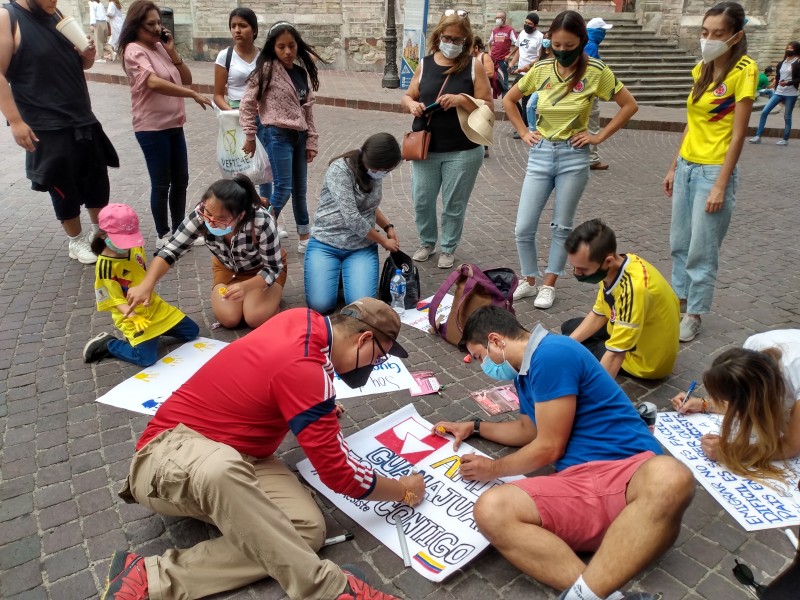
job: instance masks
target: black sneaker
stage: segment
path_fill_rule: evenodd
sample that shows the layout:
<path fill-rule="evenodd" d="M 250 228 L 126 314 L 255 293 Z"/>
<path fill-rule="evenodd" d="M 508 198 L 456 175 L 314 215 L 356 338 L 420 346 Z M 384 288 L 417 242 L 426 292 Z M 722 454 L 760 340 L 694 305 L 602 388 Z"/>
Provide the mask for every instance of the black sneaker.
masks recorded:
<path fill-rule="evenodd" d="M 114 336 L 104 331 L 88 341 L 83 350 L 83 356 L 86 363 L 98 362 L 109 355 L 108 345 L 112 340 L 116 339 Z"/>

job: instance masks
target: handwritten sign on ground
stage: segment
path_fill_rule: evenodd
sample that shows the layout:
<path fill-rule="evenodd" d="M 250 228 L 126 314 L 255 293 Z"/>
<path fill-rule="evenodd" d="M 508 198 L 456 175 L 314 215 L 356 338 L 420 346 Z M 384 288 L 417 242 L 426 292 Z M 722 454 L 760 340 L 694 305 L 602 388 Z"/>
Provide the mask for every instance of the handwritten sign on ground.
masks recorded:
<path fill-rule="evenodd" d="M 184 344 L 158 361 L 152 366 L 144 369 L 132 377 L 124 381 L 102 396 L 96 401 L 117 407 L 145 414 L 154 415 L 159 406 L 211 358 L 228 344 L 220 341 L 201 337 Z"/>
<path fill-rule="evenodd" d="M 433 295 L 418 303 L 418 309 L 407 309 L 401 317 L 401 322 L 423 331 L 429 332 L 430 328 L 428 307 L 433 297 Z M 437 319 L 446 320 L 452 307 L 453 299 L 453 294 L 446 294 L 442 300 L 437 310 Z"/>
<path fill-rule="evenodd" d="M 426 482 L 426 499 L 414 508 L 398 502 L 372 502 L 350 498 L 333 492 L 321 482 L 309 460 L 302 460 L 297 466 L 304 478 L 343 511 L 399 556 L 401 552 L 396 527 L 396 519 L 401 519 L 414 569 L 431 581 L 442 581 L 469 562 L 488 546 L 488 542 L 479 532 L 472 516 L 474 503 L 484 491 L 502 483 L 499 479 L 491 482 L 468 482 L 459 477 L 460 455 L 478 451 L 463 443 L 456 454 L 452 449 L 453 438 L 431 434 L 432 424 L 421 417 L 412 405 L 408 405 L 347 439 L 351 452 L 357 460 L 373 465 L 377 474 L 393 478 L 409 474 L 413 466 L 423 472 Z"/>
<path fill-rule="evenodd" d="M 400 358 L 389 356 L 387 360 L 383 363 L 374 367 L 369 380 L 365 385 L 359 388 L 352 388 L 345 384 L 338 375 L 334 375 L 334 383 L 337 399 L 386 393 L 410 388 L 414 383 L 414 379 Z"/>
<path fill-rule="evenodd" d="M 708 459 L 702 451 L 700 441 L 701 436 L 708 433 L 718 433 L 722 416 L 713 414 L 696 414 L 681 416 L 674 412 L 658 414 L 655 432 L 657 439 L 678 459 L 691 469 L 695 477 L 706 489 L 735 519 L 747 532 L 800 525 L 800 493 L 797 486 L 800 473 L 800 458 L 781 462 L 787 467 L 788 481 L 771 479 L 767 485 L 732 474 L 721 465 Z"/>

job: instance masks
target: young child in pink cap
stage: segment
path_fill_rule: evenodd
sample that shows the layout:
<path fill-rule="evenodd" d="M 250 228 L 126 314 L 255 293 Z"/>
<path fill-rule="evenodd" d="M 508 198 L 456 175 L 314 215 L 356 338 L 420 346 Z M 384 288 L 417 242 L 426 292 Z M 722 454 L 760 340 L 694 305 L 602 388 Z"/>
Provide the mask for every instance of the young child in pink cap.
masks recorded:
<path fill-rule="evenodd" d="M 196 338 L 199 332 L 198 325 L 178 309 L 165 302 L 153 291 L 148 302 L 136 307 L 132 313 L 126 299 L 128 288 L 141 283 L 146 274 L 146 256 L 143 237 L 140 232 L 138 216 L 129 205 L 112 203 L 103 208 L 99 215 L 100 231 L 92 241 L 91 249 L 98 257 L 96 265 L 95 296 L 98 310 L 110 312 L 116 326 L 126 338 L 122 341 L 109 333 L 104 332 L 91 339 L 84 347 L 83 354 L 86 363 L 97 362 L 109 355 L 140 366 L 146 367 L 156 363 L 159 337 L 165 334 L 185 342 Z"/>

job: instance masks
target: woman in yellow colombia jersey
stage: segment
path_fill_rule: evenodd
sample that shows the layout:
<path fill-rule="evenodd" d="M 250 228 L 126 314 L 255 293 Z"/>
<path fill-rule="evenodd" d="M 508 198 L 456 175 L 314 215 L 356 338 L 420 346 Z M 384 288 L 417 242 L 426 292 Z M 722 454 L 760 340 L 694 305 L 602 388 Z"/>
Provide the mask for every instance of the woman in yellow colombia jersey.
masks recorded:
<path fill-rule="evenodd" d="M 701 330 L 701 315 L 710 312 L 717 275 L 720 246 L 726 234 L 735 204 L 735 195 L 738 179 L 737 164 L 745 138 L 755 96 L 757 92 L 758 68 L 755 61 L 746 55 L 747 39 L 743 29 L 746 21 L 743 7 L 736 2 L 721 2 L 707 11 L 703 20 L 700 40 L 702 59 L 692 71 L 694 85 L 687 101 L 687 123 L 680 145 L 663 183 L 665 194 L 672 197 L 672 214 L 670 240 L 672 262 L 672 286 L 686 312 L 680 327 L 680 341 L 691 341 Z"/>
<path fill-rule="evenodd" d="M 627 123 L 637 110 L 636 100 L 602 61 L 587 56 L 584 51 L 588 38 L 585 22 L 579 13 L 565 10 L 553 20 L 549 30 L 553 58 L 538 61 L 528 72 L 504 97 L 503 103 L 506 114 L 520 136 L 531 148 L 519 203 L 515 232 L 523 280 L 513 296 L 515 300 L 536 295 L 534 306 L 543 309 L 552 307 L 555 296 L 555 284 L 558 276 L 563 274 L 567 256 L 564 244 L 572 229 L 575 212 L 589 177 L 589 146 L 602 143 Z M 540 217 L 553 189 L 555 191 L 551 243 L 542 287 L 538 291 L 534 284 L 539 273 L 536 236 Z M 612 120 L 594 136 L 587 129 L 592 104 L 597 97 L 603 100 L 613 100 L 621 107 Z M 537 93 L 535 129 L 529 132 L 515 106 L 522 96 Z"/>

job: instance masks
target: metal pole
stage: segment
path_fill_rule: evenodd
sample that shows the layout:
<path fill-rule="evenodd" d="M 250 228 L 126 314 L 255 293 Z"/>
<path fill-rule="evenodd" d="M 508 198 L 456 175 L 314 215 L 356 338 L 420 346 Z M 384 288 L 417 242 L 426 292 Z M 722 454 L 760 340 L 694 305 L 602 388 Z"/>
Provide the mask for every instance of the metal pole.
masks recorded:
<path fill-rule="evenodd" d="M 384 74 L 382 80 L 382 87 L 395 89 L 399 87 L 400 82 L 397 64 L 397 35 L 395 19 L 395 0 L 387 0 L 387 7 L 386 26 L 384 42 L 385 44 L 385 63 Z"/>

